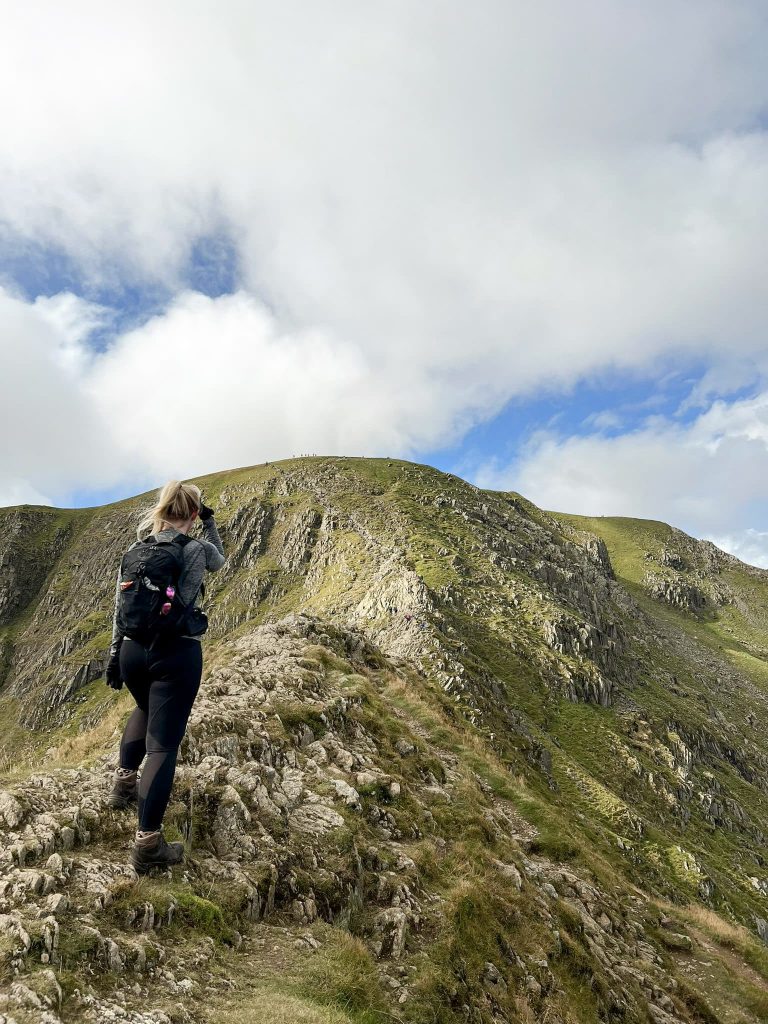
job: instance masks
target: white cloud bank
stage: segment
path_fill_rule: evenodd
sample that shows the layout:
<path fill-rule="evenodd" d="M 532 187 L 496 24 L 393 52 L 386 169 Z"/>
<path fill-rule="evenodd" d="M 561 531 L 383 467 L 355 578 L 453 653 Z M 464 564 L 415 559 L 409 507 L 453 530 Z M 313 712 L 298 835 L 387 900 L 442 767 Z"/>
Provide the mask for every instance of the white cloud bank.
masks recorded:
<path fill-rule="evenodd" d="M 167 312 L 136 331 L 123 335 L 108 352 L 96 360 L 84 383 L 92 403 L 120 447 L 119 461 L 134 459 L 139 451 L 148 469 L 161 475 L 169 465 L 169 454 L 175 446 L 174 463 L 193 471 L 193 465 L 214 469 L 249 464 L 257 454 L 261 460 L 305 452 L 362 454 L 410 449 L 416 440 L 437 439 L 450 428 L 450 414 L 431 399 L 428 382 L 417 378 L 408 381 L 373 366 L 366 353 L 319 328 L 284 330 L 261 302 L 243 292 L 213 300 L 197 293 L 182 293 Z"/>
<path fill-rule="evenodd" d="M 705 387 L 765 373 L 768 318 L 763 276 L 768 254 L 768 136 L 765 130 L 768 28 L 762 0 L 649 0 L 645 3 L 494 0 L 470 7 L 456 0 L 371 4 L 328 2 L 134 3 L 124 8 L 75 0 L 65 5 L 43 1 L 5 11 L 0 59 L 0 242 L 60 247 L 91 283 L 162 284 L 177 293 L 167 311 L 98 355 L 87 349 L 86 331 L 107 314 L 68 296 L 31 305 L 6 293 L 0 307 L 0 413 L 14 440 L 0 456 L 0 496 L 212 470 L 302 451 L 412 452 L 448 441 L 516 395 L 569 385 L 598 370 L 630 368 L 652 373 L 659 358 L 693 358 L 716 365 Z M 237 295 L 212 301 L 184 291 L 184 271 L 195 238 L 223 230 L 237 248 L 241 279 Z M 682 481 L 662 443 L 655 475 Z M 670 439 L 688 466 L 684 438 L 673 431 Z M 20 405 L 36 412 L 34 423 L 19 415 Z"/>

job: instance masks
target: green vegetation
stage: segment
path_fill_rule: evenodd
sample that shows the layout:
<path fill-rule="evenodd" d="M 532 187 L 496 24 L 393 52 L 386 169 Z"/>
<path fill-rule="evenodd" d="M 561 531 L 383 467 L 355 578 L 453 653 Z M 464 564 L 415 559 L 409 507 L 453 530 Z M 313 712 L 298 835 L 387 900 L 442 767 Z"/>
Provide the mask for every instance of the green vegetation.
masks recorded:
<path fill-rule="evenodd" d="M 311 955 L 290 954 L 290 971 L 251 976 L 240 963 L 244 991 L 223 996 L 212 1020 L 372 1024 L 387 1020 L 449 1024 L 467 1019 L 462 1007 L 495 1006 L 501 1020 L 524 1024 L 550 1014 L 568 1024 L 611 1018 L 614 993 L 571 902 L 551 895 L 552 926 L 546 927 L 534 884 L 510 885 L 497 863 L 521 864 L 523 856 L 555 863 L 629 908 L 629 893 L 675 918 L 672 930 L 649 914 L 646 934 L 679 984 L 674 1004 L 684 1020 L 750 1024 L 765 1016 L 768 955 L 754 934 L 755 919 L 767 917 L 768 752 L 768 574 L 744 565 L 662 523 L 623 518 L 592 518 L 542 512 L 519 495 L 480 491 L 455 477 L 399 460 L 307 458 L 213 474 L 197 481 L 216 510 L 231 562 L 209 583 L 207 671 L 227 663 L 228 643 L 296 612 L 320 617 L 319 639 L 303 650 L 294 691 L 267 692 L 266 703 L 227 725 L 228 739 L 255 730 L 292 762 L 314 738 L 368 744 L 366 756 L 351 768 L 341 759 L 311 784 L 344 818 L 344 826 L 310 848 L 293 838 L 284 816 L 253 831 L 259 858 L 285 856 L 274 915 L 292 923 L 296 900 L 313 898 L 328 926 L 312 922 L 324 944 Z M 0 627 L 0 736 L 6 785 L 39 768 L 95 764 L 113 742 L 131 701 L 75 674 L 103 655 L 109 642 L 114 565 L 124 538 L 115 535 L 116 514 L 137 510 L 147 495 L 92 510 L 0 510 L 0 518 L 20 511 L 30 517 L 14 570 L 27 581 L 13 612 Z M 215 945 L 219 965 L 234 962 L 238 933 L 251 934 L 239 886 L 202 884 L 202 873 L 118 886 L 108 912 L 115 935 L 149 902 L 164 934 Z M 426 920 L 408 931 L 402 960 L 411 997 L 397 1005 L 372 954 L 377 912 L 396 896 L 392 875 L 416 892 Z M 224 744 L 217 780 L 202 797 L 183 791 L 169 813 L 169 834 L 208 852 L 229 766 Z M 69 929 L 62 943 L 67 971 L 76 973 L 94 952 L 89 932 Z M 361 804 L 351 807 L 336 798 L 333 777 L 355 783 Z M 630 979 L 627 1024 L 645 997 Z M 356 781 L 368 760 L 382 768 Z M 360 632 L 383 653 L 361 643 Z M 696 957 L 708 966 L 696 976 Z"/>
<path fill-rule="evenodd" d="M 346 1016 L 357 1024 L 377 1024 L 388 1017 L 387 1005 L 375 964 L 369 950 L 361 940 L 344 932 L 340 932 L 311 959 L 303 976 L 297 986 L 298 991 L 307 999 L 319 1004 L 342 1010 Z"/>
<path fill-rule="evenodd" d="M 152 904 L 155 918 L 164 930 L 188 936 L 191 931 L 200 935 L 209 936 L 218 942 L 229 943 L 233 942 L 234 930 L 231 923 L 233 912 L 233 896 L 232 892 L 219 894 L 219 901 L 209 898 L 215 894 L 211 891 L 205 897 L 193 891 L 188 884 L 144 877 L 135 882 L 120 882 L 115 885 L 110 906 L 110 913 L 115 924 L 124 925 L 133 921 L 137 915 L 143 914 L 147 905 Z"/>

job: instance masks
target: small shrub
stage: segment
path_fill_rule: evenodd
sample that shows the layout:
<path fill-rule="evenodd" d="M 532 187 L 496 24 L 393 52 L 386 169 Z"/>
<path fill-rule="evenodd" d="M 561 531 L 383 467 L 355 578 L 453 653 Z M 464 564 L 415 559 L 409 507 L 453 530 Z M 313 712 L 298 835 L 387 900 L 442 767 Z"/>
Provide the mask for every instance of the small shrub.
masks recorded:
<path fill-rule="evenodd" d="M 565 836 L 556 836 L 546 833 L 542 833 L 533 839 L 530 845 L 530 851 L 535 854 L 540 854 L 556 862 L 564 862 L 576 860 L 581 852 L 579 846 Z"/>
<path fill-rule="evenodd" d="M 360 1018 L 362 1022 L 379 1021 L 386 1010 L 386 1003 L 375 964 L 364 942 L 356 937 L 340 932 L 333 938 L 333 944 L 328 944 L 315 954 L 301 983 L 302 993 L 319 1003 L 336 1006 L 348 1012 L 365 1015 Z"/>
<path fill-rule="evenodd" d="M 323 715 L 323 706 L 300 701 L 280 701 L 273 704 L 274 710 L 279 717 L 286 731 L 290 732 L 295 731 L 304 725 L 308 726 L 317 738 L 321 736 L 327 731 L 327 725 Z"/>
<path fill-rule="evenodd" d="M 174 922 L 183 923 L 204 933 L 221 942 L 231 942 L 233 937 L 233 931 L 226 922 L 222 909 L 218 904 L 189 892 L 181 892 L 176 894 L 176 909 L 174 915 Z"/>

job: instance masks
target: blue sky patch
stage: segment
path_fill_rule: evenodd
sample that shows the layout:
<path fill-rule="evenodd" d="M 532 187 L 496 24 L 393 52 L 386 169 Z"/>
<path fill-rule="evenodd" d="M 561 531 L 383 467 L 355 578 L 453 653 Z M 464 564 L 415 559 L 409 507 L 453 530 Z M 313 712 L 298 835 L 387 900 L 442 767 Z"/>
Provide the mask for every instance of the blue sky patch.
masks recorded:
<path fill-rule="evenodd" d="M 201 236 L 192 244 L 188 263 L 183 276 L 187 287 L 213 298 L 237 291 L 240 276 L 238 249 L 232 239 L 225 232 L 220 233 Z"/>
<path fill-rule="evenodd" d="M 129 485 L 105 488 L 78 488 L 63 490 L 51 495 L 51 499 L 55 507 L 62 508 L 88 508 L 101 506 L 126 499 L 145 492 L 158 489 L 166 481 L 148 480 L 137 480 Z"/>
<path fill-rule="evenodd" d="M 605 437 L 615 437 L 642 429 L 652 417 L 661 417 L 682 426 L 692 423 L 701 413 L 701 406 L 687 401 L 695 387 L 704 377 L 709 367 L 700 361 L 683 366 L 671 364 L 649 378 L 627 373 L 606 373 L 586 380 L 566 393 L 540 393 L 532 397 L 512 399 L 496 417 L 474 427 L 454 445 L 418 453 L 417 458 L 447 472 L 452 472 L 470 479 L 479 467 L 491 460 L 501 465 L 512 463 L 537 432 L 548 431 L 561 438 L 599 434 Z M 729 399 L 749 397 L 754 390 L 754 384 L 729 393 Z"/>
<path fill-rule="evenodd" d="M 175 287 L 155 281 L 126 279 L 125 267 L 105 261 L 100 267 L 98 280 L 90 280 L 66 250 L 4 233 L 0 235 L 0 280 L 28 301 L 68 292 L 106 308 L 112 314 L 89 336 L 89 343 L 95 351 L 105 351 L 114 336 L 139 327 L 152 317 L 161 314 L 179 290 L 187 288 L 214 298 L 236 291 L 239 279 L 239 264 L 236 245 L 226 232 L 201 235 L 190 247 L 189 258 Z"/>

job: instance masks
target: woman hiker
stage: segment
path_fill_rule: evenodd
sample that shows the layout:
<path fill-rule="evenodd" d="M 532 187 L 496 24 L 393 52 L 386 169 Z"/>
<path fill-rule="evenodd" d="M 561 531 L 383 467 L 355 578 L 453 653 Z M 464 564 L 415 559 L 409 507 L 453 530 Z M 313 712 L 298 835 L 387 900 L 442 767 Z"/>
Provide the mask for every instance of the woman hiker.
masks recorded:
<path fill-rule="evenodd" d="M 207 616 L 195 605 L 206 571 L 217 571 L 226 563 L 222 543 L 213 517 L 214 511 L 204 504 L 200 489 L 195 485 L 171 480 L 159 492 L 156 503 L 137 526 L 137 539 L 123 557 L 117 581 L 112 641 L 106 675 L 108 686 L 119 690 L 124 683 L 137 704 L 128 720 L 120 744 L 120 756 L 108 805 L 122 809 L 138 798 L 138 827 L 130 859 L 140 875 L 154 867 L 180 863 L 184 854 L 183 843 L 166 843 L 161 826 L 171 792 L 179 746 L 201 681 L 203 659 L 201 637 L 207 627 Z M 171 569 L 171 576 L 163 576 L 163 585 L 159 589 L 146 574 L 157 572 L 158 565 Z M 197 517 L 202 521 L 204 539 L 186 537 Z M 145 762 L 137 786 L 137 770 Z M 154 612 L 146 611 L 154 600 Z M 149 528 L 151 535 L 141 538 Z"/>

